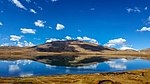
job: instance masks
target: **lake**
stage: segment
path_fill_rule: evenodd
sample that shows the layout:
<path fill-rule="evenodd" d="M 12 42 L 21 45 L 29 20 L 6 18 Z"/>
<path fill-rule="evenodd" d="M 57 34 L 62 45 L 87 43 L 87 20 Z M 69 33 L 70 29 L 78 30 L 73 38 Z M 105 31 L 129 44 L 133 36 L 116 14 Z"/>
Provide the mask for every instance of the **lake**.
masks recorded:
<path fill-rule="evenodd" d="M 110 72 L 114 72 L 130 70 L 145 69 L 150 68 L 150 60 L 146 60 L 137 58 L 138 59 L 128 60 L 123 58 L 121 59 L 111 59 L 110 61 L 100 62 L 102 63 L 93 64 L 86 66 L 73 67 L 61 66 L 57 66 L 49 65 L 34 61 L 30 60 L 20 60 L 12 61 L 0 60 L 0 77 L 21 77 L 38 76 L 56 75 L 65 74 L 86 74 L 93 73 Z"/>

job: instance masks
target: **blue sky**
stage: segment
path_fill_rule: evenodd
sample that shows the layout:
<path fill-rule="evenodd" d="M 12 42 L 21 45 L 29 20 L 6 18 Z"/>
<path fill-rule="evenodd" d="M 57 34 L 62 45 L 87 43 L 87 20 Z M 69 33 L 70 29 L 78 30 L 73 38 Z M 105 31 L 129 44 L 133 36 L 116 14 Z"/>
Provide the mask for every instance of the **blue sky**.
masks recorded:
<path fill-rule="evenodd" d="M 110 47 L 114 47 L 120 49 L 137 49 L 150 48 L 150 26 L 150 0 L 1 0 L 0 3 L 0 45 L 3 46 L 13 45 L 18 46 L 31 46 L 57 40 L 76 39 L 90 42 Z"/>

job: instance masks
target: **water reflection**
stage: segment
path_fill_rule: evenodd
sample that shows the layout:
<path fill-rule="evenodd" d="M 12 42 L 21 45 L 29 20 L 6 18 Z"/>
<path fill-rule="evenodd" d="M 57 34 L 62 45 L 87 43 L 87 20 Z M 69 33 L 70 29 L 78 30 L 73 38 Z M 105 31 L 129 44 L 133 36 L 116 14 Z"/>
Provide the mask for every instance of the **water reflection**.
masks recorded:
<path fill-rule="evenodd" d="M 112 60 L 99 63 L 86 66 L 73 67 L 57 66 L 49 65 L 33 61 L 29 60 L 23 60 L 9 61 L 1 60 L 0 63 L 0 77 L 24 77 L 33 76 L 50 75 L 67 74 L 86 74 L 90 73 L 105 72 L 112 72 L 119 71 L 132 70 L 141 69 L 150 68 L 150 61 L 148 60 L 139 59 L 129 60 L 122 58 L 124 59 L 112 59 Z"/>

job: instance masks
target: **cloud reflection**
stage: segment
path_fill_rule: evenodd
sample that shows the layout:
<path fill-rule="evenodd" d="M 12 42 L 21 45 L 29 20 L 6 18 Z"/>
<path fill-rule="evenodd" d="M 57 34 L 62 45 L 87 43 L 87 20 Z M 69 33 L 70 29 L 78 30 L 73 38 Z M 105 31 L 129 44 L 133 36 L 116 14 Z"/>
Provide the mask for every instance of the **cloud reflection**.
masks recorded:
<path fill-rule="evenodd" d="M 13 72 L 21 70 L 20 69 L 18 65 L 9 65 L 9 72 Z"/>

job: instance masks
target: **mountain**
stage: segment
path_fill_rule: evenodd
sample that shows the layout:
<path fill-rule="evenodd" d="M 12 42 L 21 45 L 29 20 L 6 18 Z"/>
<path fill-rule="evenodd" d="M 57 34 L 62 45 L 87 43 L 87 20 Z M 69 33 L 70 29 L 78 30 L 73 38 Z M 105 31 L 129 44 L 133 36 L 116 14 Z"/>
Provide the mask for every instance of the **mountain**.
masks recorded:
<path fill-rule="evenodd" d="M 150 48 L 145 48 L 147 49 L 140 50 L 140 52 L 150 53 Z"/>
<path fill-rule="evenodd" d="M 20 47 L 10 46 L 6 46 L 0 47 L 0 59 L 17 59 L 21 58 L 26 59 L 36 59 L 33 57 L 40 56 L 45 56 L 44 60 L 46 58 L 50 59 L 49 58 L 48 55 L 62 55 L 62 56 L 69 55 L 103 55 L 107 56 L 111 55 L 115 55 L 122 56 L 120 55 L 127 56 L 149 56 L 150 54 L 150 48 L 148 49 L 144 49 L 140 51 L 132 50 L 118 50 L 114 48 L 111 48 L 103 46 L 100 45 L 87 42 L 75 40 L 68 40 L 66 41 L 55 41 L 46 43 L 31 47 Z M 56 56 L 54 56 L 55 59 Z M 91 58 L 90 59 L 91 61 Z M 95 61 L 95 58 L 94 59 Z"/>
<path fill-rule="evenodd" d="M 80 41 L 76 40 L 68 40 L 66 41 L 56 41 L 50 42 L 43 44 L 35 46 L 34 49 L 40 52 L 80 52 L 95 51 L 110 50 L 112 51 L 117 49 L 115 49 L 106 47 L 91 43 L 87 42 Z"/>

